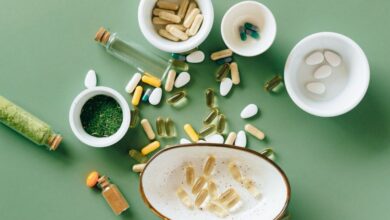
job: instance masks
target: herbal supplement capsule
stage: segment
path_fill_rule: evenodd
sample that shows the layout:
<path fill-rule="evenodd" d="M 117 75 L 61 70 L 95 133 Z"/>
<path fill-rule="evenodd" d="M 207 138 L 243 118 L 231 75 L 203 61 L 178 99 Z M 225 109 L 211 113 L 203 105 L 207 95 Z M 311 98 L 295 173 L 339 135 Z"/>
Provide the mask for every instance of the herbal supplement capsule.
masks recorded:
<path fill-rule="evenodd" d="M 144 154 L 144 156 L 154 151 L 160 147 L 160 143 L 159 141 L 155 141 L 147 145 L 143 148 L 142 148 L 141 152 L 143 156 Z"/>
<path fill-rule="evenodd" d="M 155 138 L 156 137 L 154 132 L 150 123 L 147 119 L 142 119 L 141 122 L 142 128 L 143 126 L 144 131 L 147 136 L 149 140 L 154 140 Z"/>
<path fill-rule="evenodd" d="M 155 77 L 148 75 L 145 74 L 141 79 L 142 81 L 143 82 L 154 87 L 156 87 L 156 88 L 161 86 L 161 80 Z"/>
<path fill-rule="evenodd" d="M 165 85 L 165 91 L 169 92 L 172 91 L 176 76 L 176 71 L 172 69 L 168 72 L 168 74 L 167 79 Z"/>
<path fill-rule="evenodd" d="M 142 76 L 139 72 L 135 73 L 129 81 L 125 88 L 125 91 L 128 93 L 132 93 L 140 81 Z"/>
<path fill-rule="evenodd" d="M 250 30 L 258 32 L 259 30 L 259 28 L 255 25 L 251 24 L 253 23 L 246 22 L 244 25 L 246 29 L 250 29 Z"/>
<path fill-rule="evenodd" d="M 237 194 L 236 193 L 236 197 L 235 197 L 224 206 L 228 209 L 231 209 L 237 205 L 241 200 L 240 196 Z"/>
<path fill-rule="evenodd" d="M 217 63 L 215 64 L 221 65 L 226 63 L 230 63 L 234 60 L 233 59 L 232 57 L 224 57 L 226 58 L 221 58 L 221 59 L 214 61 Z"/>
<path fill-rule="evenodd" d="M 180 3 L 179 8 L 177 14 L 181 19 L 183 19 L 187 11 L 187 9 L 189 5 L 190 0 L 182 0 Z"/>
<path fill-rule="evenodd" d="M 183 23 L 183 26 L 186 28 L 190 28 L 192 24 L 194 21 L 195 17 L 199 14 L 200 14 L 200 10 L 198 8 L 194 8 L 188 15 L 185 19 Z"/>
<path fill-rule="evenodd" d="M 208 125 L 203 128 L 199 131 L 199 135 L 202 137 L 205 137 L 212 133 L 216 130 L 216 126 L 212 124 L 213 125 Z"/>
<path fill-rule="evenodd" d="M 229 145 L 233 145 L 235 140 L 237 136 L 238 135 L 234 132 L 230 132 L 227 137 L 225 143 L 225 144 Z"/>
<path fill-rule="evenodd" d="M 166 27 L 166 29 L 169 33 L 178 38 L 179 38 L 179 39 L 184 41 L 188 39 L 188 34 L 187 34 L 179 29 L 175 27 L 171 26 L 170 27 Z"/>
<path fill-rule="evenodd" d="M 271 80 L 267 81 L 264 85 L 264 89 L 269 92 L 275 92 L 279 91 L 279 89 L 283 84 L 283 78 L 279 75 L 274 76 Z"/>
<path fill-rule="evenodd" d="M 107 176 L 103 176 L 98 179 L 98 185 L 101 190 L 102 190 L 102 194 L 106 201 L 109 205 L 115 214 L 118 215 L 129 208 L 129 204 L 128 203 L 121 192 L 115 184 L 112 184 Z"/>
<path fill-rule="evenodd" d="M 224 115 L 222 114 L 220 114 L 217 119 L 217 132 L 219 133 L 223 133 L 225 129 L 226 125 L 226 120 Z"/>
<path fill-rule="evenodd" d="M 177 71 L 183 72 L 181 71 L 187 71 L 189 70 L 189 66 L 186 62 L 178 60 L 170 60 L 169 62 L 171 63 L 171 67 Z"/>
<path fill-rule="evenodd" d="M 194 167 L 190 164 L 185 168 L 185 172 L 186 182 L 188 186 L 192 187 L 194 183 L 195 177 L 195 171 Z"/>
<path fill-rule="evenodd" d="M 195 207 L 199 208 L 205 201 L 207 199 L 208 195 L 208 190 L 206 189 L 202 189 L 198 195 L 197 196 L 195 200 Z"/>
<path fill-rule="evenodd" d="M 171 34 L 166 30 L 164 29 L 160 29 L 159 31 L 159 35 L 169 40 L 177 42 L 178 40 L 179 42 L 179 38 L 176 37 Z"/>
<path fill-rule="evenodd" d="M 210 212 L 216 215 L 221 218 L 224 218 L 229 214 L 228 211 L 227 211 L 217 203 L 213 202 L 211 202 L 207 204 L 206 209 Z"/>
<path fill-rule="evenodd" d="M 191 2 L 188 7 L 187 11 L 185 15 L 185 19 L 184 20 L 187 18 L 194 8 L 197 8 L 197 6 L 195 2 L 191 1 Z"/>
<path fill-rule="evenodd" d="M 215 104 L 215 94 L 213 89 L 209 88 L 208 89 L 207 88 L 205 92 L 206 100 L 206 104 L 209 108 L 213 108 Z"/>
<path fill-rule="evenodd" d="M 134 172 L 139 173 L 143 172 L 144 169 L 146 165 L 146 163 L 142 163 L 144 164 L 137 164 L 133 165 L 132 169 L 133 171 Z"/>
<path fill-rule="evenodd" d="M 172 23 L 180 23 L 181 19 L 178 15 L 172 14 L 167 12 L 161 11 L 159 14 L 159 16 L 160 18 L 171 22 Z"/>
<path fill-rule="evenodd" d="M 200 176 L 195 182 L 195 183 L 192 188 L 192 194 L 196 195 L 197 194 L 201 191 L 207 182 L 207 180 L 204 176 Z"/>
<path fill-rule="evenodd" d="M 130 128 L 135 128 L 138 124 L 140 115 L 139 117 L 139 110 L 136 108 L 131 110 L 131 115 Z"/>
<path fill-rule="evenodd" d="M 158 8 L 154 8 L 153 11 L 153 15 L 155 16 L 159 16 L 159 13 L 164 11 L 165 12 L 172 14 L 175 14 L 175 12 L 171 10 L 162 9 Z"/>
<path fill-rule="evenodd" d="M 234 179 L 238 182 L 241 182 L 243 178 L 240 170 L 236 162 L 235 161 L 231 161 L 233 162 L 230 162 L 228 166 L 230 174 L 232 175 L 233 179 Z"/>
<path fill-rule="evenodd" d="M 247 40 L 247 36 L 244 26 L 240 26 L 239 29 L 240 37 L 242 41 L 246 41 Z"/>
<path fill-rule="evenodd" d="M 186 56 L 181 54 L 175 53 L 171 53 L 171 57 L 176 60 L 185 61 L 186 60 Z"/>
<path fill-rule="evenodd" d="M 190 124 L 185 124 L 184 127 L 184 129 L 186 133 L 190 138 L 193 142 L 197 142 L 199 140 L 199 136 L 198 134 L 193 128 Z"/>
<path fill-rule="evenodd" d="M 179 5 L 173 2 L 161 0 L 159 0 L 157 3 L 157 7 L 162 8 L 160 9 L 176 10 L 179 8 Z"/>
<path fill-rule="evenodd" d="M 183 188 L 181 185 L 176 191 L 176 194 L 180 200 L 187 208 L 192 209 L 194 208 L 194 206 L 188 194 Z"/>
<path fill-rule="evenodd" d="M 256 186 L 254 181 L 250 179 L 247 179 L 247 178 L 243 180 L 243 185 L 253 197 L 258 198 L 260 197 L 261 193 L 257 187 Z"/>
<path fill-rule="evenodd" d="M 274 159 L 275 155 L 275 154 L 272 148 L 266 148 L 259 153 L 265 156 L 270 159 Z"/>
<path fill-rule="evenodd" d="M 147 102 L 151 93 L 152 93 L 152 89 L 148 88 L 142 97 L 142 101 L 145 102 Z"/>
<path fill-rule="evenodd" d="M 214 180 L 210 179 L 207 184 L 209 194 L 212 199 L 217 199 L 218 195 L 218 189 L 216 184 Z"/>
<path fill-rule="evenodd" d="M 167 103 L 169 104 L 173 104 L 177 103 L 184 98 L 185 98 L 186 94 L 186 92 L 184 91 L 179 91 L 181 92 L 177 92 L 171 96 L 171 97 L 167 99 Z"/>
<path fill-rule="evenodd" d="M 164 136 L 166 135 L 165 128 L 165 122 L 163 118 L 161 117 L 157 117 L 156 122 L 157 134 L 160 136 Z"/>
<path fill-rule="evenodd" d="M 203 123 L 207 125 L 211 123 L 218 115 L 219 114 L 219 110 L 217 108 L 213 108 L 210 112 L 205 118 L 203 121 Z"/>
<path fill-rule="evenodd" d="M 86 179 L 86 185 L 90 188 L 95 187 L 98 182 L 99 176 L 100 176 L 98 172 L 97 171 L 93 171 L 89 173 Z"/>
<path fill-rule="evenodd" d="M 139 103 L 142 95 L 143 89 L 141 86 L 137 86 L 133 95 L 132 101 L 132 105 L 134 106 L 138 106 Z"/>
<path fill-rule="evenodd" d="M 218 68 L 217 72 L 216 73 L 216 80 L 219 82 L 223 80 L 221 79 L 223 79 L 228 75 L 230 68 L 230 67 L 229 63 L 226 63 L 224 64 Z"/>
<path fill-rule="evenodd" d="M 153 17 L 152 19 L 152 23 L 156 25 L 167 25 L 172 23 L 168 21 L 160 18 L 161 17 Z"/>
<path fill-rule="evenodd" d="M 223 49 L 225 50 L 217 51 L 211 54 L 211 60 L 215 61 L 226 57 L 231 57 L 233 54 L 232 50 L 228 49 Z"/>
<path fill-rule="evenodd" d="M 203 17 L 204 18 L 202 14 L 197 14 L 199 15 L 196 15 L 194 20 L 191 26 L 186 32 L 189 36 L 193 36 L 196 35 L 203 21 Z"/>
<path fill-rule="evenodd" d="M 230 70 L 232 81 L 234 85 L 238 85 L 240 82 L 240 76 L 237 63 L 235 62 L 231 62 L 229 66 L 230 66 Z"/>
<path fill-rule="evenodd" d="M 245 131 L 249 133 L 260 140 L 264 140 L 265 136 L 265 134 L 257 128 L 254 126 L 250 124 L 246 124 L 245 127 Z"/>
<path fill-rule="evenodd" d="M 169 24 L 165 27 L 167 28 L 174 27 L 184 32 L 186 31 L 186 29 L 183 25 L 179 24 Z M 179 60 L 184 61 L 185 61 L 185 56 L 181 54 L 178 55 L 184 56 L 184 60 L 181 56 Z"/>
<path fill-rule="evenodd" d="M 246 29 L 246 34 L 250 36 L 255 39 L 259 39 L 260 37 L 259 33 L 255 31 L 248 29 Z"/>
<path fill-rule="evenodd" d="M 225 204 L 229 202 L 235 198 L 237 194 L 235 189 L 234 188 L 230 188 L 228 189 L 219 196 L 217 200 L 218 202 L 224 205 Z"/>
<path fill-rule="evenodd" d="M 165 121 L 165 128 L 166 134 L 168 137 L 172 137 L 176 136 L 176 132 L 174 123 L 172 119 L 171 118 L 167 118 Z"/>
<path fill-rule="evenodd" d="M 130 157 L 131 157 L 135 160 L 140 163 L 146 163 L 148 160 L 148 158 L 143 155 L 138 151 L 137 150 L 131 149 L 129 152 Z"/>
<path fill-rule="evenodd" d="M 216 164 L 216 159 L 213 155 L 209 156 L 203 168 L 203 172 L 204 176 L 210 176 L 213 171 Z"/>

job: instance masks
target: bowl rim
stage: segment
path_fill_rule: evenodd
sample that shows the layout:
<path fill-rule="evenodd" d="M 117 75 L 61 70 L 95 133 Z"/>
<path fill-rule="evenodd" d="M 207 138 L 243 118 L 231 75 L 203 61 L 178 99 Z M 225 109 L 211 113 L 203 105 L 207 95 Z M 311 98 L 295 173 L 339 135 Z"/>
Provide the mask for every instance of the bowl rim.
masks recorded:
<path fill-rule="evenodd" d="M 256 151 L 247 148 L 243 148 L 232 145 L 225 144 L 209 143 L 192 143 L 190 144 L 180 144 L 161 150 L 151 157 L 145 165 L 144 170 L 147 168 L 151 161 L 152 161 L 164 152 L 179 148 L 192 147 L 203 146 L 221 148 L 225 148 L 243 151 L 252 154 L 265 160 L 271 164 L 279 172 L 283 179 L 287 190 L 286 200 L 283 208 L 280 213 L 276 216 L 274 220 L 281 220 L 286 213 L 291 197 L 291 186 L 287 177 L 285 173 L 276 163 L 260 153 Z M 152 205 L 147 198 L 144 191 L 143 184 L 143 176 L 144 172 L 141 172 L 139 184 L 139 189 L 142 199 L 149 209 L 159 217 L 165 220 L 169 220 L 169 218 L 165 216 L 161 213 L 154 207 Z"/>
<path fill-rule="evenodd" d="M 295 57 L 295 53 L 298 48 L 307 43 L 307 41 L 311 40 L 314 38 L 336 38 L 340 39 L 354 48 L 358 51 L 358 56 L 362 57 L 363 64 L 366 68 L 361 70 L 365 74 L 366 80 L 362 82 L 361 90 L 359 96 L 356 97 L 355 102 L 353 102 L 348 106 L 342 109 L 337 109 L 327 113 L 316 109 L 311 107 L 302 101 L 292 88 L 288 77 L 285 77 L 285 81 L 286 89 L 290 97 L 297 106 L 304 111 L 310 114 L 321 117 L 333 117 L 342 115 L 350 111 L 358 105 L 362 100 L 367 92 L 369 86 L 370 78 L 370 68 L 368 60 L 366 55 L 363 50 L 355 41 L 348 37 L 342 34 L 334 32 L 323 32 L 319 32 L 308 35 L 299 41 L 293 48 L 290 52 L 285 63 L 284 74 L 286 76 L 286 74 L 291 74 L 291 71 L 289 71 L 289 64 L 294 57 Z"/>

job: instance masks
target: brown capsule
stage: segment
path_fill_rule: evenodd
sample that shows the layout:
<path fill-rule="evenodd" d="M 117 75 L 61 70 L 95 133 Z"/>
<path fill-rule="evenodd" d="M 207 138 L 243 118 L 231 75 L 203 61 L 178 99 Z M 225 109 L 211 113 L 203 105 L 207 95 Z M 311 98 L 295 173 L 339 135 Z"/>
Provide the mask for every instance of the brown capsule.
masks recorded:
<path fill-rule="evenodd" d="M 204 137 L 212 133 L 216 130 L 216 126 L 212 124 L 211 125 L 207 125 L 199 131 L 199 135 L 203 137 Z"/>
<path fill-rule="evenodd" d="M 279 75 L 274 76 L 271 80 L 267 81 L 264 85 L 264 89 L 269 92 L 277 92 L 279 89 L 283 84 L 283 78 Z"/>
<path fill-rule="evenodd" d="M 237 205 L 241 200 L 240 196 L 237 194 L 237 196 L 233 198 L 230 202 L 229 202 L 224 206 L 228 209 L 231 209 Z"/>
<path fill-rule="evenodd" d="M 196 194 L 200 192 L 200 190 L 204 187 L 207 182 L 207 181 L 206 177 L 202 176 L 200 176 L 196 181 L 192 188 L 192 194 Z"/>
<path fill-rule="evenodd" d="M 186 167 L 185 171 L 186 175 L 186 182 L 188 186 L 192 187 L 194 183 L 195 177 L 195 171 L 194 167 L 190 164 Z"/>
<path fill-rule="evenodd" d="M 208 195 L 208 190 L 206 189 L 202 189 L 198 195 L 197 196 L 195 200 L 195 207 L 199 208 L 205 201 L 207 199 Z"/>
<path fill-rule="evenodd" d="M 218 195 L 218 188 L 214 180 L 210 179 L 207 184 L 208 190 L 209 191 L 209 195 L 210 195 L 212 199 L 217 199 Z"/>
<path fill-rule="evenodd" d="M 176 131 L 174 123 L 172 119 L 171 118 L 167 118 L 165 121 L 165 128 L 166 134 L 168 137 L 172 137 L 176 136 Z"/>
<path fill-rule="evenodd" d="M 209 88 L 208 89 L 207 88 L 205 92 L 206 100 L 206 104 L 209 108 L 213 108 L 215 104 L 215 94 L 213 89 Z"/>
<path fill-rule="evenodd" d="M 230 64 L 228 63 L 226 63 L 219 67 L 216 73 L 216 80 L 219 82 L 228 75 L 230 68 Z"/>
<path fill-rule="evenodd" d="M 213 108 L 205 118 L 204 117 L 203 123 L 207 125 L 211 123 L 218 115 L 219 114 L 219 110 L 217 108 Z"/>
<path fill-rule="evenodd" d="M 219 133 L 223 133 L 225 129 L 226 125 L 226 120 L 224 115 L 222 114 L 220 114 L 217 119 L 217 132 Z"/>
<path fill-rule="evenodd" d="M 131 111 L 131 115 L 130 128 L 135 128 L 137 126 L 139 122 L 140 116 L 138 108 L 133 109 Z"/>
<path fill-rule="evenodd" d="M 222 204 L 226 204 L 233 200 L 236 196 L 237 195 L 238 195 L 235 189 L 231 188 L 229 188 L 218 197 L 217 201 Z"/>
<path fill-rule="evenodd" d="M 174 94 L 169 98 L 168 97 L 167 103 L 170 104 L 175 104 L 177 103 L 184 98 L 185 98 L 186 94 L 186 92 L 184 91 L 179 91 L 181 92 L 177 92 Z"/>
<path fill-rule="evenodd" d="M 158 134 L 160 136 L 166 136 L 165 127 L 165 122 L 163 118 L 162 117 L 158 117 L 156 120 L 157 135 Z"/>

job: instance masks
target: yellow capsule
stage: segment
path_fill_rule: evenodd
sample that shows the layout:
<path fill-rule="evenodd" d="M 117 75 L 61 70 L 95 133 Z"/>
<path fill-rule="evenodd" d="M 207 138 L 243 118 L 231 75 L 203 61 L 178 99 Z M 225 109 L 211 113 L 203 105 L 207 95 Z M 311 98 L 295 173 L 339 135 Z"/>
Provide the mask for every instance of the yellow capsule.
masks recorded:
<path fill-rule="evenodd" d="M 160 18 L 161 17 L 153 17 L 152 19 L 152 23 L 156 25 L 165 25 L 170 24 L 170 22 Z"/>
<path fill-rule="evenodd" d="M 165 122 L 163 118 L 161 117 L 157 117 L 156 122 L 157 134 L 160 136 L 166 136 L 165 127 Z"/>
<path fill-rule="evenodd" d="M 203 174 L 206 176 L 210 176 L 213 171 L 216 164 L 216 159 L 213 155 L 209 156 L 204 166 L 203 170 Z"/>
<path fill-rule="evenodd" d="M 176 131 L 174 123 L 172 119 L 171 118 L 167 118 L 165 121 L 165 130 L 166 134 L 168 137 L 172 137 L 176 136 Z"/>
<path fill-rule="evenodd" d="M 177 28 L 172 26 L 168 27 L 166 29 L 169 33 L 183 41 L 187 40 L 189 36 L 184 32 Z"/>
<path fill-rule="evenodd" d="M 159 16 L 159 13 L 163 11 L 169 13 L 174 14 L 175 12 L 171 10 L 162 9 L 158 8 L 154 8 L 152 12 L 154 16 Z"/>
<path fill-rule="evenodd" d="M 217 51 L 211 54 L 211 58 L 213 61 L 228 57 L 232 56 L 233 54 L 232 50 L 228 49 L 224 49 L 224 50 Z"/>
<path fill-rule="evenodd" d="M 225 129 L 226 125 L 226 120 L 224 115 L 222 114 L 220 114 L 217 119 L 217 132 L 219 133 L 223 133 Z"/>
<path fill-rule="evenodd" d="M 91 188 L 95 186 L 98 182 L 99 177 L 99 173 L 97 171 L 93 171 L 89 173 L 86 179 L 86 185 Z"/>
<path fill-rule="evenodd" d="M 209 193 L 212 199 L 217 199 L 218 195 L 218 188 L 215 182 L 215 180 L 214 182 L 211 178 L 210 181 L 209 179 L 207 185 Z"/>
<path fill-rule="evenodd" d="M 203 21 L 204 17 L 202 14 L 197 14 L 195 17 L 193 22 L 192 23 L 190 28 L 188 30 L 187 28 L 186 34 L 189 36 L 193 36 L 197 34 L 201 25 Z"/>
<path fill-rule="evenodd" d="M 208 125 L 203 128 L 199 131 L 199 135 L 202 137 L 204 137 L 212 133 L 216 130 L 216 126 L 212 124 L 210 125 Z"/>
<path fill-rule="evenodd" d="M 198 134 L 190 124 L 185 124 L 184 126 L 184 130 L 186 133 L 190 138 L 193 142 L 197 142 L 199 140 L 199 136 Z"/>
<path fill-rule="evenodd" d="M 133 158 L 135 160 L 140 163 L 146 163 L 148 160 L 148 158 L 143 155 L 138 151 L 133 149 L 132 148 L 129 152 L 129 156 Z"/>
<path fill-rule="evenodd" d="M 236 193 L 235 189 L 231 188 L 229 188 L 218 197 L 217 201 L 222 204 L 226 204 L 235 198 L 237 193 Z"/>
<path fill-rule="evenodd" d="M 225 144 L 229 145 L 233 145 L 235 140 L 237 136 L 238 135 L 234 132 L 230 132 L 226 139 Z"/>
<path fill-rule="evenodd" d="M 141 79 L 142 81 L 143 82 L 154 87 L 160 87 L 161 85 L 161 80 L 155 77 L 148 75 L 145 74 Z"/>
<path fill-rule="evenodd" d="M 244 128 L 245 128 L 245 132 L 246 131 L 252 135 L 260 140 L 264 140 L 265 136 L 265 134 L 257 128 L 251 124 L 246 124 Z"/>
<path fill-rule="evenodd" d="M 278 92 L 283 86 L 283 79 L 280 75 L 276 75 L 270 80 L 265 83 L 264 87 L 266 91 L 271 92 Z"/>
<path fill-rule="evenodd" d="M 188 16 L 184 19 L 183 24 L 184 27 L 186 28 L 190 28 L 192 24 L 193 23 L 195 18 L 200 12 L 201 11 L 197 8 L 193 8 L 191 12 L 189 12 Z"/>
<path fill-rule="evenodd" d="M 200 176 L 196 181 L 192 188 L 192 194 L 198 194 L 203 188 L 207 182 L 207 181 L 206 177 L 202 176 Z"/>
<path fill-rule="evenodd" d="M 167 30 L 163 29 L 159 29 L 159 35 L 169 40 L 177 42 L 178 40 L 179 42 L 179 38 L 176 37 L 169 33 Z"/>
<path fill-rule="evenodd" d="M 177 14 L 181 19 L 183 19 L 185 15 L 190 2 L 190 0 L 182 0 L 180 3 L 179 8 Z"/>
<path fill-rule="evenodd" d="M 205 118 L 203 121 L 203 123 L 207 125 L 211 123 L 218 115 L 219 114 L 219 110 L 217 108 L 213 108 Z"/>
<path fill-rule="evenodd" d="M 198 195 L 197 196 L 195 200 L 195 207 L 199 208 L 205 201 L 207 199 L 208 195 L 208 190 L 206 189 L 202 189 Z"/>
<path fill-rule="evenodd" d="M 240 170 L 236 162 L 235 161 L 231 161 L 233 162 L 230 162 L 228 166 L 230 174 L 232 175 L 233 179 L 234 179 L 238 182 L 241 182 L 243 178 Z"/>
<path fill-rule="evenodd" d="M 151 125 L 147 119 L 142 119 L 141 122 L 142 128 L 143 126 L 144 131 L 147 136 L 149 140 L 154 140 L 155 138 L 155 134 L 153 130 Z"/>
<path fill-rule="evenodd" d="M 209 202 L 206 208 L 209 212 L 210 212 L 216 215 L 221 218 L 223 218 L 227 216 L 229 214 L 228 211 L 227 211 L 217 203 L 213 202 Z"/>
<path fill-rule="evenodd" d="M 186 182 L 188 186 L 192 187 L 195 179 L 195 171 L 194 167 L 190 164 L 185 168 L 186 178 Z"/>
<path fill-rule="evenodd" d="M 143 171 L 146 165 L 145 163 L 141 164 L 137 164 L 133 165 L 132 170 L 134 171 L 132 172 L 139 173 L 143 172 Z"/>
<path fill-rule="evenodd" d="M 161 11 L 158 16 L 162 19 L 169 21 L 172 23 L 180 23 L 181 19 L 179 16 L 168 12 L 162 11 Z"/>
<path fill-rule="evenodd" d="M 131 117 L 130 128 L 135 128 L 138 124 L 140 116 L 139 117 L 139 112 L 138 108 L 135 108 L 131 110 Z"/>
<path fill-rule="evenodd" d="M 229 202 L 224 206 L 228 209 L 231 209 L 237 205 L 241 200 L 240 196 L 237 194 L 236 197 L 235 197 Z"/>
<path fill-rule="evenodd" d="M 138 106 L 139 103 L 142 95 L 143 89 L 141 86 L 137 86 L 133 95 L 132 101 L 132 105 L 134 106 Z"/>
<path fill-rule="evenodd" d="M 149 154 L 150 153 L 154 151 L 160 147 L 160 143 L 159 141 L 155 141 L 147 145 L 143 148 L 142 148 L 141 152 L 143 156 L 144 154 L 144 156 Z"/>
<path fill-rule="evenodd" d="M 179 91 L 181 92 L 177 92 L 171 96 L 171 97 L 167 99 L 167 103 L 170 104 L 175 104 L 177 103 L 184 98 L 185 98 L 186 94 L 186 92 L 184 91 Z"/>
<path fill-rule="evenodd" d="M 249 179 L 248 180 L 247 178 L 243 180 L 243 184 L 244 188 L 246 188 L 250 194 L 254 197 L 258 199 L 260 197 L 261 193 L 257 187 L 256 186 L 255 182 L 253 180 Z"/>
<path fill-rule="evenodd" d="M 206 104 L 209 108 L 213 108 L 215 104 L 215 94 L 213 89 L 209 88 L 208 89 L 207 88 L 205 92 L 206 100 Z"/>
<path fill-rule="evenodd" d="M 180 200 L 187 208 L 192 209 L 194 208 L 192 207 L 194 207 L 192 202 L 188 194 L 183 188 L 184 187 L 179 187 L 176 192 L 176 194 Z"/>
<path fill-rule="evenodd" d="M 223 79 L 228 75 L 230 68 L 230 67 L 229 63 L 226 63 L 222 65 L 217 69 L 216 76 L 216 80 L 219 82 L 223 80 L 221 79 Z"/>
<path fill-rule="evenodd" d="M 180 6 L 176 3 L 168 1 L 163 0 L 159 0 L 158 2 L 157 0 L 157 4 L 158 8 L 170 10 L 172 10 L 176 11 L 179 7 Z"/>
<path fill-rule="evenodd" d="M 185 19 L 184 20 L 188 18 L 188 17 L 192 11 L 193 9 L 197 7 L 197 4 L 194 2 L 192 0 L 188 7 L 187 11 L 185 15 Z"/>

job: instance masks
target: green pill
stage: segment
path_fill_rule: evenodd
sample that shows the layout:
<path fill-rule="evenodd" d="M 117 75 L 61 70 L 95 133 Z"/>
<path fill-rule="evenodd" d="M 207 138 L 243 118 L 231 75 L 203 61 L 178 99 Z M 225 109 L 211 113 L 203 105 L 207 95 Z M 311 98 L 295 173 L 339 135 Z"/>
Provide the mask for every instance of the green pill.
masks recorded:
<path fill-rule="evenodd" d="M 228 75 L 230 68 L 230 67 L 229 63 L 226 63 L 219 67 L 216 73 L 216 80 L 219 82 L 220 81 Z"/>
<path fill-rule="evenodd" d="M 244 26 L 240 26 L 239 29 L 240 37 L 242 41 L 246 41 L 247 40 L 247 36 Z"/>
<path fill-rule="evenodd" d="M 165 128 L 165 122 L 163 118 L 161 117 L 157 117 L 156 122 L 157 134 L 160 136 L 164 136 L 166 135 Z"/>
<path fill-rule="evenodd" d="M 249 29 L 253 31 L 258 32 L 259 30 L 258 26 L 251 24 L 253 23 L 246 22 L 244 25 L 245 29 Z"/>
<path fill-rule="evenodd" d="M 212 124 L 207 126 L 206 126 L 199 131 L 199 135 L 203 137 L 204 137 L 212 133 L 216 130 L 216 126 Z"/>
<path fill-rule="evenodd" d="M 130 128 L 134 128 L 138 125 L 140 118 L 140 116 L 138 108 L 133 109 L 131 111 L 131 115 Z"/>
<path fill-rule="evenodd" d="M 148 159 L 147 157 L 142 155 L 139 151 L 133 149 L 132 148 L 129 152 L 130 157 L 137 161 L 139 163 L 145 163 L 149 160 Z"/>
<path fill-rule="evenodd" d="M 186 62 L 178 60 L 171 59 L 169 62 L 171 63 L 172 68 L 176 70 L 178 72 L 188 71 L 189 67 L 189 66 Z"/>
<path fill-rule="evenodd" d="M 185 61 L 186 60 L 186 56 L 185 56 L 181 54 L 176 53 L 172 53 L 171 56 L 173 59 L 181 61 Z"/>
<path fill-rule="evenodd" d="M 186 97 L 186 92 L 184 91 L 179 91 L 181 92 L 177 92 L 171 96 L 171 97 L 167 99 L 167 103 L 170 104 L 174 104 L 180 101 L 181 100 Z"/>
<path fill-rule="evenodd" d="M 215 104 L 215 94 L 213 89 L 209 88 L 208 89 L 207 88 L 205 92 L 206 100 L 206 104 L 209 108 L 213 108 Z"/>
<path fill-rule="evenodd" d="M 174 123 L 172 119 L 171 118 L 167 118 L 165 121 L 165 128 L 166 134 L 168 137 L 172 137 L 176 136 L 176 131 Z"/>
<path fill-rule="evenodd" d="M 219 133 L 223 133 L 224 129 L 225 131 L 226 124 L 226 120 L 224 115 L 223 114 L 219 114 L 221 115 L 218 115 L 217 122 L 217 132 Z"/>
<path fill-rule="evenodd" d="M 255 39 L 259 39 L 260 37 L 259 33 L 256 31 L 254 31 L 250 29 L 246 29 L 246 34 L 250 36 Z"/>
<path fill-rule="evenodd" d="M 203 123 L 207 125 L 211 123 L 218 115 L 219 114 L 219 110 L 217 108 L 213 108 L 204 119 L 203 122 Z"/>

